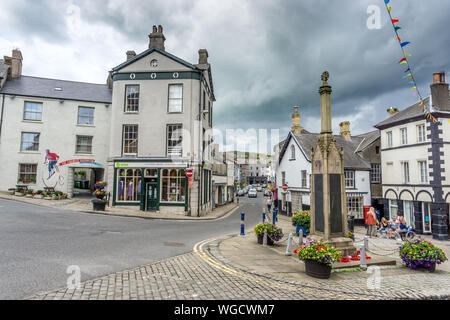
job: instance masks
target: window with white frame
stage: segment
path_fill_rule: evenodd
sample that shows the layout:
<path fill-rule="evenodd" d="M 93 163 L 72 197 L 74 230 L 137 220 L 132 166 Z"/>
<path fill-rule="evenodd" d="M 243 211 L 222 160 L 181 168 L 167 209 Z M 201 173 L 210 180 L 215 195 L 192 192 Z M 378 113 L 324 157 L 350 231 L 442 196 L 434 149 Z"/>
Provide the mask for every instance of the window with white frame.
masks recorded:
<path fill-rule="evenodd" d="M 295 152 L 295 146 L 293 145 L 291 145 L 291 160 L 295 160 L 296 157 Z"/>
<path fill-rule="evenodd" d="M 181 203 L 185 203 L 186 187 L 185 189 L 186 177 L 186 171 L 183 169 L 163 169 L 161 176 L 161 202 Z"/>
<path fill-rule="evenodd" d="M 345 181 L 346 188 L 355 188 L 355 173 L 354 171 L 346 170 L 344 171 Z"/>
<path fill-rule="evenodd" d="M 183 110 L 183 85 L 181 84 L 169 84 L 169 91 L 168 108 L 168 112 L 171 113 L 181 113 Z"/>
<path fill-rule="evenodd" d="M 359 196 L 349 196 L 345 199 L 347 199 L 347 210 L 348 214 L 352 214 L 356 219 L 362 219 L 364 218 L 363 213 L 363 198 Z"/>
<path fill-rule="evenodd" d="M 77 123 L 80 125 L 93 125 L 94 123 L 94 110 L 96 110 L 92 107 L 80 107 L 82 106 L 78 107 L 78 119 Z"/>
<path fill-rule="evenodd" d="M 387 146 L 390 147 L 388 148 L 393 147 L 393 140 L 392 131 L 388 132 L 387 133 Z"/>
<path fill-rule="evenodd" d="M 393 217 L 397 217 L 398 211 L 398 207 L 397 200 L 389 200 L 389 215 L 390 213 L 389 219 L 392 219 Z"/>
<path fill-rule="evenodd" d="M 172 157 L 181 157 L 182 155 L 182 143 L 183 139 L 182 130 L 182 125 L 180 124 L 170 124 L 168 125 L 167 126 L 167 156 Z"/>
<path fill-rule="evenodd" d="M 126 95 L 125 108 L 125 112 L 138 112 L 139 110 L 139 102 L 140 86 L 138 85 L 129 85 L 125 86 Z"/>
<path fill-rule="evenodd" d="M 302 170 L 301 173 L 301 184 L 303 188 L 306 188 L 307 186 L 307 172 L 306 170 Z"/>
<path fill-rule="evenodd" d="M 34 183 L 36 182 L 37 172 L 37 164 L 19 164 L 19 174 L 18 181 L 24 183 Z"/>
<path fill-rule="evenodd" d="M 380 164 L 376 164 L 372 163 L 371 166 L 371 183 L 380 183 L 381 181 L 381 166 Z"/>
<path fill-rule="evenodd" d="M 408 143 L 407 128 L 402 128 L 400 129 L 401 137 L 401 143 L 402 145 L 406 145 Z"/>
<path fill-rule="evenodd" d="M 284 172 L 282 172 L 282 184 L 284 185 L 286 182 L 286 173 Z"/>
<path fill-rule="evenodd" d="M 427 162 L 425 161 L 418 161 L 419 166 L 420 178 L 421 183 L 427 183 L 428 181 L 427 166 Z"/>
<path fill-rule="evenodd" d="M 417 142 L 425 142 L 426 140 L 426 138 L 425 125 L 423 124 L 417 126 Z"/>
<path fill-rule="evenodd" d="M 77 139 L 76 144 L 76 153 L 88 154 L 92 154 L 92 143 L 93 137 L 91 136 L 78 136 L 77 134 L 76 139 Z"/>
<path fill-rule="evenodd" d="M 403 183 L 406 184 L 410 183 L 409 168 L 409 162 L 408 162 L 404 161 L 406 162 L 401 162 L 402 172 L 403 179 Z"/>
<path fill-rule="evenodd" d="M 137 154 L 138 142 L 138 125 L 123 125 L 123 154 L 130 154 L 135 155 Z"/>
<path fill-rule="evenodd" d="M 24 115 L 23 119 L 25 120 L 36 121 L 41 121 L 42 119 L 42 108 L 43 104 L 42 103 L 34 102 L 27 102 L 26 100 L 24 107 Z"/>
<path fill-rule="evenodd" d="M 40 133 L 22 132 L 21 135 L 21 151 L 39 151 L 39 143 Z"/>
<path fill-rule="evenodd" d="M 116 201 L 121 202 L 129 202 L 139 203 L 141 198 L 142 180 L 142 173 L 141 169 L 121 169 L 117 171 L 117 187 Z"/>

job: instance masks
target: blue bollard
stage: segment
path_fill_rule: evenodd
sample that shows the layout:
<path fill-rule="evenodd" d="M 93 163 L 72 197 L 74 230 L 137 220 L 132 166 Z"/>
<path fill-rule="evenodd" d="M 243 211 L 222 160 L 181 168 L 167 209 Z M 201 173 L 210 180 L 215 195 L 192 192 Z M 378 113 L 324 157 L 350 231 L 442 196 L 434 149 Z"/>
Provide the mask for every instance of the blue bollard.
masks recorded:
<path fill-rule="evenodd" d="M 274 208 L 273 211 L 273 225 L 275 225 L 277 221 L 278 221 L 277 216 L 278 211 L 277 208 Z"/>
<path fill-rule="evenodd" d="M 241 231 L 240 235 L 243 236 L 245 235 L 245 212 L 242 212 L 241 215 Z"/>
<path fill-rule="evenodd" d="M 262 222 L 264 223 L 266 220 L 266 214 L 264 211 L 262 214 Z"/>

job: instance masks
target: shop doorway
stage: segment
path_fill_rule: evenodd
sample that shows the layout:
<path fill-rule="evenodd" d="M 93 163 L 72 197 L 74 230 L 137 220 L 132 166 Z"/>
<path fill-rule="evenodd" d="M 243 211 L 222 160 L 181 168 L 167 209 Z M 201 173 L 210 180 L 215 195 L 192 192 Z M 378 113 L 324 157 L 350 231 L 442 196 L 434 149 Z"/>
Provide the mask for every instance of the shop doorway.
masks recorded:
<path fill-rule="evenodd" d="M 145 192 L 146 190 L 145 197 L 145 211 L 159 211 L 159 196 L 157 179 L 156 178 L 154 179 L 145 179 Z"/>

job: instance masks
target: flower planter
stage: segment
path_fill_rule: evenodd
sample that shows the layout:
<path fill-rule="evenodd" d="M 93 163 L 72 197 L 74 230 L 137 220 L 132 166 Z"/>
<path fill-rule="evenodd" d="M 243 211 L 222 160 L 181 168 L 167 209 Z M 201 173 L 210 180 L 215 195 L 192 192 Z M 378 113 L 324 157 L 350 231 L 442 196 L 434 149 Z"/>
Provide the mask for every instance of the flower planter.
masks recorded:
<path fill-rule="evenodd" d="M 47 196 L 43 199 L 48 200 L 52 200 L 52 198 L 51 197 L 47 197 Z"/>
<path fill-rule="evenodd" d="M 35 195 L 34 198 L 37 199 L 42 199 L 45 197 L 42 195 Z"/>
<path fill-rule="evenodd" d="M 435 263 L 431 265 L 433 266 L 418 265 L 416 268 L 414 268 L 410 266 L 409 268 L 413 270 L 421 271 L 426 272 L 434 272 L 436 269 L 436 263 Z"/>
<path fill-rule="evenodd" d="M 257 236 L 258 245 L 259 244 L 261 244 L 262 246 L 264 239 L 264 234 L 261 234 Z M 272 245 L 274 244 L 273 240 L 269 237 L 267 237 L 267 245 Z"/>
<path fill-rule="evenodd" d="M 100 200 L 92 200 L 93 208 L 94 211 L 105 211 L 106 204 L 107 203 Z"/>
<path fill-rule="evenodd" d="M 51 199 L 53 200 L 57 200 L 59 198 L 55 195 L 52 195 Z"/>
<path fill-rule="evenodd" d="M 300 229 L 301 230 L 303 230 L 303 236 L 308 236 L 307 228 L 306 227 L 301 225 L 297 225 L 296 228 L 296 235 L 299 236 Z"/>
<path fill-rule="evenodd" d="M 27 194 L 26 197 L 29 198 L 33 198 L 33 195 L 31 194 Z"/>
<path fill-rule="evenodd" d="M 312 277 L 322 279 L 328 279 L 330 276 L 332 267 L 325 264 L 320 263 L 314 260 L 304 260 L 305 266 L 306 274 Z"/>
<path fill-rule="evenodd" d="M 14 192 L 16 193 L 13 195 L 17 196 L 22 197 L 26 194 L 19 192 Z"/>
<path fill-rule="evenodd" d="M 9 189 L 8 190 L 8 191 L 10 195 L 14 195 L 15 193 L 15 188 L 11 188 Z"/>

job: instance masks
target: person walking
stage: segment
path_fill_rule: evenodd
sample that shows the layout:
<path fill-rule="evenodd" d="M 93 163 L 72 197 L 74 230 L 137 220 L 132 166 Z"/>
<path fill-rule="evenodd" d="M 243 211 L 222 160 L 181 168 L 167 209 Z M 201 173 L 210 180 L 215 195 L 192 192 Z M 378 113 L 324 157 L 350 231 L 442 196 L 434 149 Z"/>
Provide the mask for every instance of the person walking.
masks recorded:
<path fill-rule="evenodd" d="M 376 217 L 375 210 L 372 206 L 368 211 L 366 219 L 366 224 L 368 225 L 367 234 L 365 234 L 372 238 L 373 238 L 376 230 L 377 219 Z"/>
<path fill-rule="evenodd" d="M 271 197 L 269 196 L 266 202 L 267 210 L 270 214 L 272 203 Z"/>

